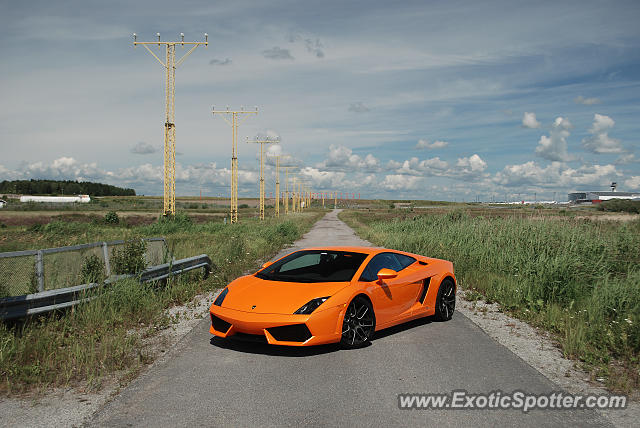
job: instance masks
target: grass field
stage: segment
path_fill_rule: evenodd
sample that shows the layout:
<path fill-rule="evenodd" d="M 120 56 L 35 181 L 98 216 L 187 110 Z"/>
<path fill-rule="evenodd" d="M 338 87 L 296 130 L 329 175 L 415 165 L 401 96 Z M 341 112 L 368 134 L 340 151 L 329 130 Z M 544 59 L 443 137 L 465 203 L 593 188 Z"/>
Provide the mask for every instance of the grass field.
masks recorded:
<path fill-rule="evenodd" d="M 210 256 L 215 265 L 213 274 L 205 281 L 195 274 L 181 276 L 165 286 L 154 284 L 141 285 L 134 281 L 122 281 L 111 287 L 97 299 L 71 310 L 30 320 L 23 324 L 0 324 L 0 393 L 17 393 L 40 387 L 80 384 L 99 387 L 106 375 L 117 373 L 125 379 L 136 373 L 150 358 L 144 349 L 143 341 L 172 323 L 165 309 L 174 305 L 188 303 L 195 295 L 221 287 L 247 270 L 257 268 L 260 261 L 270 258 L 281 248 L 299 238 L 324 213 L 320 210 L 267 219 L 261 222 L 253 216 L 254 208 L 251 217 L 244 212 L 238 224 L 224 224 L 221 216 L 203 219 L 180 213 L 174 221 L 154 221 L 149 224 L 131 225 L 125 221 L 109 224 L 92 212 L 77 212 L 75 218 L 55 218 L 45 223 L 4 227 L 0 234 L 0 251 L 42 248 L 108 240 L 163 236 L 177 259 L 204 253 Z M 38 213 L 46 216 L 46 211 Z"/>
<path fill-rule="evenodd" d="M 640 219 L 627 222 L 593 221 L 588 216 L 552 210 L 450 208 L 446 210 L 417 213 L 406 210 L 346 211 L 340 217 L 357 230 L 361 236 L 377 245 L 398 249 L 453 261 L 457 277 L 461 286 L 470 291 L 469 296 L 497 302 L 506 310 L 553 333 L 565 355 L 583 361 L 594 377 L 604 377 L 612 390 L 637 391 L 640 386 Z"/>

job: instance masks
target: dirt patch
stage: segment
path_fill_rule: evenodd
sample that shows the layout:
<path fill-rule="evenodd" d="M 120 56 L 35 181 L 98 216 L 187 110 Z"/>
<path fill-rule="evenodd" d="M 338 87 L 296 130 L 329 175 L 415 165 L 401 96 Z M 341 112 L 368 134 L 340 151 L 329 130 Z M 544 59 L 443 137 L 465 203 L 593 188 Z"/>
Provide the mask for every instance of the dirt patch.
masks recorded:
<path fill-rule="evenodd" d="M 98 221 L 103 218 L 94 214 L 79 214 L 75 213 L 71 214 L 60 214 L 56 213 L 48 214 L 42 214 L 40 213 L 36 215 L 0 215 L 0 223 L 4 223 L 8 226 L 30 226 L 36 224 L 48 224 L 55 221 L 70 222 L 90 223 L 94 221 Z"/>
<path fill-rule="evenodd" d="M 601 221 L 612 221 L 627 222 L 636 220 L 640 218 L 640 214 L 617 213 L 615 214 L 608 214 L 585 216 L 577 216 L 576 219 L 585 219 Z"/>

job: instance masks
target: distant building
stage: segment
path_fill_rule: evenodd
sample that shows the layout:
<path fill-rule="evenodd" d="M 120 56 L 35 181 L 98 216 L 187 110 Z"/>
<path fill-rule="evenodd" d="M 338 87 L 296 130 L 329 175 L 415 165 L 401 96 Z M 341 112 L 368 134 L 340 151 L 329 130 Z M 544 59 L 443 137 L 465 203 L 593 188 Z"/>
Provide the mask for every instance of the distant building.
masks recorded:
<path fill-rule="evenodd" d="M 604 201 L 615 199 L 634 200 L 640 200 L 640 192 L 620 192 L 616 191 L 617 183 L 611 183 L 611 191 L 596 191 L 574 192 L 568 194 L 568 201 L 573 204 L 586 203 L 600 203 Z"/>
<path fill-rule="evenodd" d="M 20 196 L 20 202 L 34 202 L 57 203 L 88 203 L 92 200 L 89 195 L 79 195 L 75 196 Z"/>
<path fill-rule="evenodd" d="M 0 199 L 0 208 L 4 208 L 7 203 L 5 200 Z"/>

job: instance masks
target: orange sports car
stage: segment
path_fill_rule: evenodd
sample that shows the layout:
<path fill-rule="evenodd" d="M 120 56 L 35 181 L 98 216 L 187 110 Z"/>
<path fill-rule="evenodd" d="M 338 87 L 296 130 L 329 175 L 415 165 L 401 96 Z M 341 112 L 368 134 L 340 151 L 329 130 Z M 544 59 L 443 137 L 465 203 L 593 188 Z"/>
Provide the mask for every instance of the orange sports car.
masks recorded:
<path fill-rule="evenodd" d="M 210 332 L 215 336 L 254 340 L 276 345 L 305 346 L 339 342 L 346 348 L 360 347 L 367 343 L 376 331 L 425 316 L 434 316 L 439 320 L 450 320 L 455 309 L 456 282 L 452 262 L 389 249 L 364 247 L 328 247 L 306 249 L 294 252 L 274 262 L 265 263 L 258 272 L 238 278 L 232 282 L 218 294 L 210 308 L 211 325 Z"/>

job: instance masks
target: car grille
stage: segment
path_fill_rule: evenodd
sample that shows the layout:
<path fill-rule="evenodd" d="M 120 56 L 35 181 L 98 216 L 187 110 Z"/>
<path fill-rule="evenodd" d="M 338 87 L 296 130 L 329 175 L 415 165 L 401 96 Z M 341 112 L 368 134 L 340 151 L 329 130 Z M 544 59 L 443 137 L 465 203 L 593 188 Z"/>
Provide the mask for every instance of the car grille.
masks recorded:
<path fill-rule="evenodd" d="M 268 342 L 266 338 L 267 337 L 262 334 L 248 334 L 246 333 L 238 332 L 231 336 L 230 337 L 231 339 L 243 341 L 247 342 L 260 343 L 267 344 Z"/>
<path fill-rule="evenodd" d="M 305 324 L 295 324 L 291 325 L 276 327 L 272 327 L 267 329 L 270 334 L 278 341 L 303 342 L 307 340 L 312 337 L 311 333 Z"/>
<path fill-rule="evenodd" d="M 231 324 L 219 318 L 212 314 L 210 314 L 211 316 L 211 321 L 213 328 L 217 331 L 222 333 L 226 333 L 228 331 L 231 326 Z"/>

